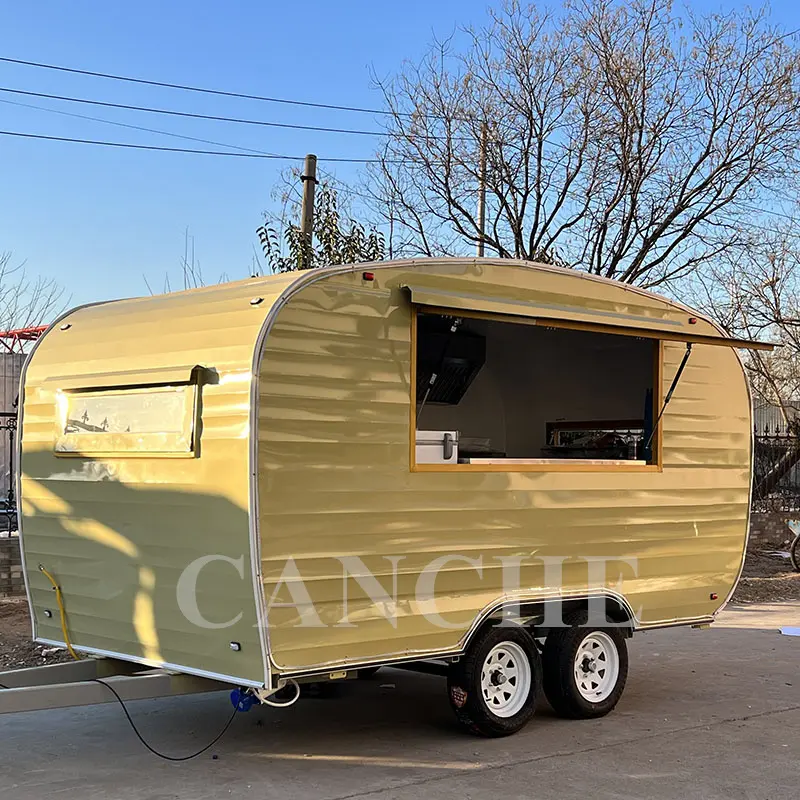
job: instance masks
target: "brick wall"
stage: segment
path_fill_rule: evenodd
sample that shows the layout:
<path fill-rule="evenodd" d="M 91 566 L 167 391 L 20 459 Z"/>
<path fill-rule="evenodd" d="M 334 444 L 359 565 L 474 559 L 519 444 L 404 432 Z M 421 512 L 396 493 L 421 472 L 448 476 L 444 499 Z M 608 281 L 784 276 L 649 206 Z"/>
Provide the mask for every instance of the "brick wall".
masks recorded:
<path fill-rule="evenodd" d="M 797 520 L 800 524 L 800 511 L 788 512 L 773 511 L 759 512 L 751 512 L 750 548 L 761 549 L 772 547 L 780 547 L 790 542 L 794 535 L 788 526 L 789 520 Z"/>
<path fill-rule="evenodd" d="M 0 537 L 0 596 L 24 595 L 25 590 L 20 557 L 19 540 L 15 537 Z"/>

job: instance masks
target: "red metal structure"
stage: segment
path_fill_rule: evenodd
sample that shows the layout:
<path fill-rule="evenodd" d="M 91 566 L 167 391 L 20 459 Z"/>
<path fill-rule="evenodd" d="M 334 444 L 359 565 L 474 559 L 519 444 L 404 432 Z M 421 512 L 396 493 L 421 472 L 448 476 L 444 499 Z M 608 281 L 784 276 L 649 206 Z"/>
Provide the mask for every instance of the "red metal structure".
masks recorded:
<path fill-rule="evenodd" d="M 23 352 L 25 342 L 36 341 L 49 326 L 43 325 L 38 326 L 31 326 L 4 331 L 0 331 L 0 344 L 4 347 L 7 352 Z"/>

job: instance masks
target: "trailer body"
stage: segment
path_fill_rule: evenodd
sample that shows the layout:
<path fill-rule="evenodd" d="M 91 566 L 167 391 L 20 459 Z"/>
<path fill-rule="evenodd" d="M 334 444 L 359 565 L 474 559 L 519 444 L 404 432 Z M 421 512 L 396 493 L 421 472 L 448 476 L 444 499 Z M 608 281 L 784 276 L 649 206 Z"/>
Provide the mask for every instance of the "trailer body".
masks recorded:
<path fill-rule="evenodd" d="M 40 566 L 56 577 L 63 595 L 68 635 L 75 650 L 245 686 L 272 687 L 288 676 L 330 675 L 360 667 L 459 656 L 485 621 L 511 608 L 536 614 L 549 605 L 602 597 L 633 630 L 711 622 L 732 592 L 741 572 L 747 539 L 752 452 L 751 397 L 736 346 L 715 324 L 681 305 L 633 287 L 554 267 L 489 259 L 447 259 L 392 262 L 304 271 L 164 295 L 83 306 L 62 316 L 36 344 L 21 380 L 19 509 L 24 569 L 35 640 L 52 645 L 66 644 L 52 585 Z"/>

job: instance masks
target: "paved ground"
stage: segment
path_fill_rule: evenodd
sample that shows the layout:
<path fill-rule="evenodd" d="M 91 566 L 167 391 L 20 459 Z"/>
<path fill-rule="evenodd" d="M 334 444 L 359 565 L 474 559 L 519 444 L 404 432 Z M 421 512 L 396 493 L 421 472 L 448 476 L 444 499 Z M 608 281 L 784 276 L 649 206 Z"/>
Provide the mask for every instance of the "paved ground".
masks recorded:
<path fill-rule="evenodd" d="M 237 718 L 225 738 L 203 757 L 181 764 L 165 763 L 146 752 L 132 734 L 117 705 L 0 717 L 0 796 L 5 800 L 34 800 L 63 797 L 84 800 L 148 800 L 224 798 L 410 800 L 414 798 L 537 798 L 626 799 L 699 798 L 794 800 L 800 795 L 800 638 L 778 634 L 781 625 L 800 625 L 800 602 L 730 609 L 719 627 L 704 632 L 685 629 L 638 634 L 631 644 L 631 675 L 618 710 L 603 720 L 571 722 L 555 718 L 546 706 L 525 730 L 509 739 L 486 741 L 463 735 L 454 723 L 440 678 L 386 669 L 370 680 L 344 685 L 336 699 L 308 699 L 287 710 L 256 709 Z M 226 696 L 217 694 L 166 701 L 132 703 L 132 710 L 144 733 L 162 750 L 175 754 L 188 752 L 209 740 L 229 716 Z"/>

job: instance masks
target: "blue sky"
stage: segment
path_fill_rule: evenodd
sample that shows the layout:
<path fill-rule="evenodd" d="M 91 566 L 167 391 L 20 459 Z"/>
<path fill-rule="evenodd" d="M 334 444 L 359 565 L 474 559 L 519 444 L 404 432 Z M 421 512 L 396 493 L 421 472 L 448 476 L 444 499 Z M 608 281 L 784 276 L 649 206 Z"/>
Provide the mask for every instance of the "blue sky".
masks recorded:
<path fill-rule="evenodd" d="M 380 94 L 371 86 L 370 69 L 382 76 L 391 75 L 405 58 L 418 59 L 434 32 L 446 36 L 458 25 L 485 21 L 486 0 L 405 0 L 401 3 L 354 0 L 339 2 L 200 2 L 140 0 L 136 3 L 43 0 L 35 3 L 2 2 L 1 56 L 256 94 L 352 105 L 379 106 Z M 254 233 L 285 162 L 129 151 L 64 143 L 20 140 L 0 136 L 0 252 L 9 250 L 33 272 L 53 277 L 66 287 L 73 303 L 147 293 L 146 278 L 154 289 L 162 288 L 166 271 L 177 277 L 187 227 L 194 238 L 196 253 L 207 279 L 246 277 L 257 241 Z M 372 128 L 376 119 L 366 115 L 307 109 L 187 93 L 0 63 L 0 87 L 213 114 L 326 126 Z M 164 117 L 0 93 L 1 99 L 103 118 L 276 153 L 369 158 L 378 141 L 364 137 L 280 130 Z M 204 145 L 4 103 L 0 103 L 0 129 L 62 136 L 200 148 Z M 800 16 L 789 2 L 773 5 L 775 19 L 790 27 L 800 27 Z M 335 171 L 345 179 L 353 179 L 356 167 L 338 166 Z"/>

